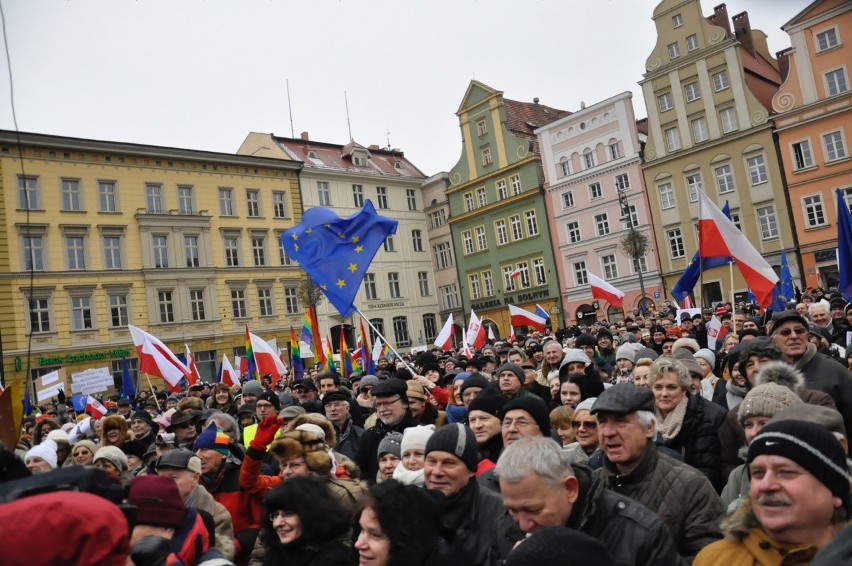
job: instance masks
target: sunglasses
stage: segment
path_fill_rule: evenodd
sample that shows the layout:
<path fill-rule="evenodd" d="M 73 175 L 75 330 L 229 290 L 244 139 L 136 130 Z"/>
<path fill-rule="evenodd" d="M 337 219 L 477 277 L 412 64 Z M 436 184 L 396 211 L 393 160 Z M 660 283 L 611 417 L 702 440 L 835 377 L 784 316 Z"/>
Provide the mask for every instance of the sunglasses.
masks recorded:
<path fill-rule="evenodd" d="M 585 428 L 590 430 L 597 429 L 598 425 L 597 421 L 578 421 L 572 420 L 571 423 L 572 428 L 579 430 L 581 428 Z"/>
<path fill-rule="evenodd" d="M 777 335 L 778 334 L 783 337 L 787 337 L 792 334 L 801 335 L 805 335 L 808 333 L 808 329 L 803 327 L 796 327 L 792 328 L 787 326 L 787 328 L 783 328 L 777 331 Z"/>

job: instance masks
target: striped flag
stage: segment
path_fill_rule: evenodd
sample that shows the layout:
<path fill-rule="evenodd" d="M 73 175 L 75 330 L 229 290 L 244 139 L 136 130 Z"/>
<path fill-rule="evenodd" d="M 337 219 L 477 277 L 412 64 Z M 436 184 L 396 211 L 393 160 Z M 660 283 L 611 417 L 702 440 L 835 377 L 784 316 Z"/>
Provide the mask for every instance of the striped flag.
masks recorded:
<path fill-rule="evenodd" d="M 88 395 L 86 401 L 86 405 L 85 412 L 89 413 L 93 417 L 96 419 L 101 419 L 107 414 L 107 410 L 97 399 L 90 395 Z"/>
<path fill-rule="evenodd" d="M 293 370 L 294 378 L 297 380 L 302 379 L 304 372 L 304 368 L 301 357 L 300 347 L 300 343 L 296 336 L 295 332 L 292 326 L 290 328 L 290 347 L 291 365 Z"/>
<path fill-rule="evenodd" d="M 251 336 L 248 325 L 246 323 L 245 330 L 245 344 L 246 352 L 244 357 L 247 363 L 248 380 L 259 380 L 259 377 L 252 344 Z"/>

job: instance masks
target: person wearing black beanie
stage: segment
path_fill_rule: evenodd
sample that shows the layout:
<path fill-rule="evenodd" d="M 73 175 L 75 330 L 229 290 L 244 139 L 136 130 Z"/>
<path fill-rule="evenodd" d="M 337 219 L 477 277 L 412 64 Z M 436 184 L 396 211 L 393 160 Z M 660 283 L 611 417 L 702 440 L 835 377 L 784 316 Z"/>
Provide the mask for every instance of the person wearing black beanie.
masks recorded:
<path fill-rule="evenodd" d="M 468 425 L 474 433 L 479 448 L 480 458 L 480 466 L 483 460 L 487 460 L 495 464 L 503 448 L 503 441 L 501 431 L 501 420 L 502 410 L 507 401 L 498 389 L 489 386 L 481 392 L 472 400 L 468 409 Z"/>
<path fill-rule="evenodd" d="M 469 409 L 469 404 L 481 390 L 487 388 L 491 383 L 486 377 L 478 373 L 474 373 L 465 379 L 460 388 L 460 392 L 465 408 Z M 465 394 L 469 389 L 474 389 L 474 395 Z"/>
<path fill-rule="evenodd" d="M 538 396 L 528 395 L 510 400 L 504 405 L 502 412 L 503 430 L 503 442 L 506 447 L 519 438 L 526 436 L 542 435 L 548 437 L 550 436 L 550 425 L 549 412 L 545 403 Z"/>
<path fill-rule="evenodd" d="M 613 563 L 611 555 L 601 542 L 594 538 L 579 531 L 561 526 L 554 526 L 545 528 L 534 532 L 513 550 L 505 561 L 505 566 L 544 566 L 577 563 L 586 566 L 609 566 Z"/>

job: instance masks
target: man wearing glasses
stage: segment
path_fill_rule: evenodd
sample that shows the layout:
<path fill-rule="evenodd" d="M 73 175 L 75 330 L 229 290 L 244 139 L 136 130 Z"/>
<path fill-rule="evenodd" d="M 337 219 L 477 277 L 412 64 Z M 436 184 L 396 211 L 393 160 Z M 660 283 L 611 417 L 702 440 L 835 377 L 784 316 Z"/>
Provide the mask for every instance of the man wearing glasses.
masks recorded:
<path fill-rule="evenodd" d="M 774 314 L 770 334 L 781 351 L 782 360 L 792 365 L 804 374 L 807 388 L 825 392 L 833 398 L 837 409 L 843 416 L 847 431 L 852 424 L 852 379 L 849 372 L 840 364 L 817 352 L 816 346 L 808 341 L 808 321 L 796 311 L 789 310 Z"/>

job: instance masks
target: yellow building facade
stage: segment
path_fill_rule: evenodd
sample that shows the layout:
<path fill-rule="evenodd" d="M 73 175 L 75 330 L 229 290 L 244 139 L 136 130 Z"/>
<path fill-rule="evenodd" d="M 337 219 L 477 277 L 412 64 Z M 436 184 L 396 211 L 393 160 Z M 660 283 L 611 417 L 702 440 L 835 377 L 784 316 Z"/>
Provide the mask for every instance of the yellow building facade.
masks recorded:
<path fill-rule="evenodd" d="M 134 325 L 156 336 L 180 356 L 188 345 L 195 356 L 202 379 L 212 381 L 224 353 L 230 357 L 245 350 L 245 327 L 268 340 L 277 338 L 283 349 L 289 339 L 289 326 L 301 327 L 303 317 L 297 294 L 302 272 L 287 259 L 280 244 L 280 234 L 300 221 L 302 206 L 297 180 L 301 164 L 288 160 L 36 134 L 0 131 L 0 302 L 4 383 L 44 374 L 62 366 L 67 376 L 88 368 L 109 367 L 119 384 L 124 356 L 136 378 L 138 362 L 127 325 Z"/>

